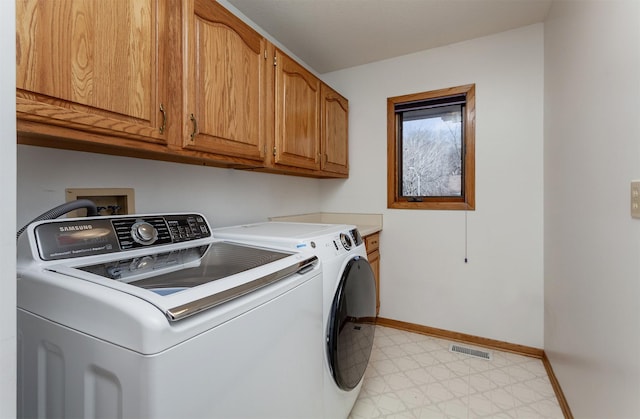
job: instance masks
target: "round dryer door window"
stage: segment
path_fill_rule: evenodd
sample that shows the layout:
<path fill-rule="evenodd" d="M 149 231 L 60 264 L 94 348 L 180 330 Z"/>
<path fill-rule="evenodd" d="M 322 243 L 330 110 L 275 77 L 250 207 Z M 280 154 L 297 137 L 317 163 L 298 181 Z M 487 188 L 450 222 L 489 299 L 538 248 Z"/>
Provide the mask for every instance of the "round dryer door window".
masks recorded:
<path fill-rule="evenodd" d="M 347 391 L 355 388 L 363 377 L 372 350 L 375 328 L 376 306 L 376 298 L 374 274 L 367 260 L 357 255 L 349 261 L 344 270 L 334 298 L 328 324 L 328 347 L 330 367 L 337 385 L 342 389 Z"/>

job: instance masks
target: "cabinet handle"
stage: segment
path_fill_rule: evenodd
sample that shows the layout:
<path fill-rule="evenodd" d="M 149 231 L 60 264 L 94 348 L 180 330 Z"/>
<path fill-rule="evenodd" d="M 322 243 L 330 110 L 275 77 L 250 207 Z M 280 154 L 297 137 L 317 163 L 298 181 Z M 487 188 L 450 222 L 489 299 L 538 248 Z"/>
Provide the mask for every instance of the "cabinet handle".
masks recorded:
<path fill-rule="evenodd" d="M 162 114 L 163 120 L 162 124 L 159 128 L 159 132 L 162 134 L 163 134 L 166 128 L 167 117 L 166 114 L 163 104 L 160 104 L 160 108 L 159 109 Z"/>
<path fill-rule="evenodd" d="M 190 119 L 193 125 L 193 130 L 190 136 L 191 141 L 194 141 L 195 136 L 198 130 L 198 128 L 197 121 L 195 117 L 192 112 L 192 114 L 190 114 Z"/>

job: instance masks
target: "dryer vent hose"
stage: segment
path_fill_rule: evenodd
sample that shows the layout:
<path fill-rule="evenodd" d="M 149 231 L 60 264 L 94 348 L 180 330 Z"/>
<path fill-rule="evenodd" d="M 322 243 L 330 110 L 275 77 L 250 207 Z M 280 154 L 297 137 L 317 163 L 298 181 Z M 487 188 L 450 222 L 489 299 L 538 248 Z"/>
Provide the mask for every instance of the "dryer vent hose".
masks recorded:
<path fill-rule="evenodd" d="M 87 210 L 87 216 L 97 216 L 97 209 L 95 204 L 93 201 L 86 199 L 79 199 L 77 200 L 68 202 L 58 206 L 44 213 L 32 220 L 19 230 L 17 233 L 16 239 L 18 239 L 23 232 L 31 224 L 38 221 L 57 218 L 61 216 L 77 209 L 86 208 Z"/>

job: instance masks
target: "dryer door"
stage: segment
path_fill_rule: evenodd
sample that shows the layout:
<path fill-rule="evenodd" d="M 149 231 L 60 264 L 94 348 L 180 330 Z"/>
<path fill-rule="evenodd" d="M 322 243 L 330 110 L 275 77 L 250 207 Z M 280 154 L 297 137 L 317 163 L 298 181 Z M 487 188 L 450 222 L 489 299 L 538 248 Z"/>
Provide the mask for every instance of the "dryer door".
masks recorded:
<path fill-rule="evenodd" d="M 347 391 L 355 388 L 363 377 L 372 349 L 375 328 L 376 308 L 376 298 L 374 274 L 366 258 L 356 256 L 349 261 L 344 270 L 334 298 L 328 323 L 328 355 L 331 372 L 337 385 L 342 389 Z"/>

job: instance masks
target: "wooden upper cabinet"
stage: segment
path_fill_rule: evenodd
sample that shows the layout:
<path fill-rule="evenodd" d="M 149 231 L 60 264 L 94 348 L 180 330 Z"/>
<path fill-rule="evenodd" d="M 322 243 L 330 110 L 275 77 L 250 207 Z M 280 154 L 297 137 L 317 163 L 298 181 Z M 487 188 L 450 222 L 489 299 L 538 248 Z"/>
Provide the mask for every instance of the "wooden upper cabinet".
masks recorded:
<path fill-rule="evenodd" d="M 348 102 L 315 76 L 214 0 L 16 0 L 16 107 L 18 143 L 224 167 L 249 168 L 270 172 L 319 177 L 345 177 L 348 173 L 347 138 Z"/>
<path fill-rule="evenodd" d="M 316 170 L 320 170 L 320 89 L 321 83 L 319 79 L 285 54 L 276 49 L 275 56 L 275 134 L 274 163 L 278 165 L 283 165 Z"/>
<path fill-rule="evenodd" d="M 48 1 L 16 0 L 16 72 L 18 129 L 43 134 L 57 135 L 56 127 L 111 135 L 165 144 L 166 136 L 162 129 L 165 119 L 160 108 L 165 99 L 166 87 L 159 75 L 166 43 L 161 39 L 164 27 L 162 22 L 156 23 L 165 16 L 164 2 L 156 0 L 100 1 L 65 0 Z"/>
<path fill-rule="evenodd" d="M 190 149 L 255 160 L 262 163 L 265 156 L 266 132 L 267 64 L 272 62 L 267 55 L 267 43 L 265 39 L 243 22 L 213 0 L 196 0 L 191 2 L 184 2 L 188 21 L 185 45 L 187 57 L 185 71 L 187 75 L 185 88 L 187 108 L 183 146 Z"/>
<path fill-rule="evenodd" d="M 332 89 L 326 85 L 322 83 L 322 129 L 321 133 L 322 143 L 322 162 L 321 169 L 326 172 L 331 172 L 341 174 L 348 174 L 349 170 L 348 163 L 348 101 Z"/>

